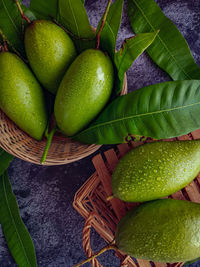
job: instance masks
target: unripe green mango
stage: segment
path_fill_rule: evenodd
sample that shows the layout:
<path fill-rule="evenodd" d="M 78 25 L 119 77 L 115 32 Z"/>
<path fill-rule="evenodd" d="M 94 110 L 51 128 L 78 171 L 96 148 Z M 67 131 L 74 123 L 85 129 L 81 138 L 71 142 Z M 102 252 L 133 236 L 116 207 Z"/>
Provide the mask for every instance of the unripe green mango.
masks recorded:
<path fill-rule="evenodd" d="M 193 180 L 200 171 L 200 140 L 195 140 L 193 141 L 158 142 L 146 144 L 137 148 L 132 150 L 120 160 L 112 176 L 112 190 L 114 196 L 124 201 L 131 202 L 143 202 L 167 196 L 183 188 Z"/>
<path fill-rule="evenodd" d="M 164 199 L 162 200 L 158 200 L 143 204 L 138 207 L 131 210 L 123 217 L 118 225 L 116 235 L 116 244 L 119 249 L 125 253 L 136 258 L 149 260 L 157 262 L 167 262 L 169 263 L 189 261 L 200 257 L 200 204 L 180 200 L 168 199 Z"/>
<path fill-rule="evenodd" d="M 72 41 L 68 35 L 64 30 L 54 23 L 50 21 L 44 20 L 35 20 L 30 24 L 26 30 L 25 35 L 25 48 L 27 56 L 29 63 L 35 74 L 38 79 L 44 87 L 54 94 L 56 93 L 60 83 L 67 69 L 72 62 L 76 56 L 76 52 L 75 47 Z"/>
<path fill-rule="evenodd" d="M 54 111 L 57 123 L 62 132 L 68 136 L 73 136 L 84 128 L 95 118 L 105 105 L 109 99 L 113 87 L 114 77 L 114 72 L 112 63 L 109 57 L 99 50 L 89 49 L 79 55 L 71 65 L 67 71 L 61 83 L 56 96 Z"/>
<path fill-rule="evenodd" d="M 9 52 L 2 52 L 0 55 L 0 107 L 10 119 L 14 121 L 20 128 L 32 137 L 40 141 L 47 125 L 47 117 L 43 93 L 42 89 L 36 79 L 32 73 L 23 61 L 17 56 Z"/>

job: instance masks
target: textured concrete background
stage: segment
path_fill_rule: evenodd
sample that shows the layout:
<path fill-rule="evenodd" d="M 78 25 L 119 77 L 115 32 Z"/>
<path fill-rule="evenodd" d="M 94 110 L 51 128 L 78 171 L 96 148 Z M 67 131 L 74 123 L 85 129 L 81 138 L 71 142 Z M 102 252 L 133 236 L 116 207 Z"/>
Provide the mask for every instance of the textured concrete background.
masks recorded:
<path fill-rule="evenodd" d="M 80 215 L 73 209 L 72 205 L 74 194 L 94 171 L 91 161 L 92 156 L 69 165 L 54 167 L 43 167 L 37 166 L 15 159 L 9 169 L 9 173 L 12 185 L 19 204 L 21 215 L 33 239 L 36 251 L 38 262 L 38 267 L 69 267 L 85 258 L 82 248 L 82 230 L 84 221 Z M 157 0 L 165 14 L 174 21 L 189 43 L 196 61 L 200 64 L 200 0 Z M 163 71 L 161 71 L 144 53 L 134 64 L 128 73 L 128 87 L 130 91 L 149 85 L 164 81 L 171 80 Z M 86 0 L 86 6 L 92 26 L 96 26 L 103 12 L 106 5 L 107 0 Z M 0 267 L 16 267 L 15 263 L 10 255 L 0 228 Z M 132 35 L 132 31 L 128 22 L 125 5 L 123 20 L 118 39 L 118 48 L 124 39 Z M 102 264 L 108 267 L 119 267 L 119 262 L 114 256 L 114 252 L 108 252 L 99 258 Z M 96 251 L 104 246 L 105 244 L 94 231 L 92 234 L 92 247 Z M 109 148 L 105 146 L 100 150 L 101 152 Z M 194 266 L 200 266 L 200 262 L 193 265 Z M 28 3 L 28 0 L 23 2 Z M 89 264 L 84 266 L 90 266 Z"/>

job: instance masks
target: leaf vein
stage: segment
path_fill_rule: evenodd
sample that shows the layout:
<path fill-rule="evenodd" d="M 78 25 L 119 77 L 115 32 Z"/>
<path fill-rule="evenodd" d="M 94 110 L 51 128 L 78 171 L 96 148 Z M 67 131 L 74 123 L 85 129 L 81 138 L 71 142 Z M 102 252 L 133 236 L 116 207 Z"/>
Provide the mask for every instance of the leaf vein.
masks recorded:
<path fill-rule="evenodd" d="M 149 36 L 147 37 L 143 37 L 143 39 L 139 40 L 134 43 L 133 43 L 128 47 L 131 48 L 134 46 L 139 44 L 140 43 L 144 42 L 145 40 L 149 40 Z M 128 51 L 126 50 L 125 50 L 121 60 L 120 64 L 118 68 L 118 72 L 121 72 L 121 68 L 124 62 L 125 57 Z M 137 57 L 133 60 L 137 60 L 136 59 L 142 52 L 140 54 L 138 53 Z M 136 38 L 137 38 L 137 36 L 133 37 Z M 146 47 L 143 49 L 142 49 L 143 51 Z"/>
<path fill-rule="evenodd" d="M 17 28 L 9 13 L 5 3 L 4 0 L 2 0 L 2 3 L 6 12 L 8 16 L 8 17 L 13 25 L 17 32 L 20 33 L 19 29 Z"/>
<path fill-rule="evenodd" d="M 90 131 L 98 127 L 99 127 L 114 123 L 124 120 L 133 119 L 139 117 L 153 115 L 162 113 L 167 112 L 169 112 L 182 109 L 190 107 L 197 105 L 200 105 L 200 102 L 196 102 L 198 103 L 195 103 L 179 107 L 175 107 L 175 108 L 161 110 L 148 113 L 138 114 L 133 115 L 131 116 L 125 117 L 110 121 L 103 123 L 97 124 L 87 129 L 81 133 L 79 134 L 82 134 L 86 132 Z"/>
<path fill-rule="evenodd" d="M 113 37 L 114 41 L 116 40 L 115 35 L 110 25 L 108 25 L 110 24 L 106 22 L 106 24 L 110 30 Z"/>
<path fill-rule="evenodd" d="M 69 0 L 70 9 L 71 9 L 74 20 L 74 21 L 76 25 L 78 36 L 79 38 L 80 36 L 80 34 L 78 26 L 74 12 L 71 5 L 71 0 Z"/>
<path fill-rule="evenodd" d="M 158 37 L 161 42 L 168 53 L 172 58 L 176 64 L 179 68 L 180 69 L 181 69 L 186 76 L 187 77 L 190 79 L 192 79 L 187 73 L 180 65 L 177 61 L 176 59 L 168 48 L 167 46 L 160 36 L 158 32 L 157 38 Z M 133 0 L 147 22 L 154 31 L 156 30 L 151 23 L 138 3 L 136 2 L 138 1 Z"/>

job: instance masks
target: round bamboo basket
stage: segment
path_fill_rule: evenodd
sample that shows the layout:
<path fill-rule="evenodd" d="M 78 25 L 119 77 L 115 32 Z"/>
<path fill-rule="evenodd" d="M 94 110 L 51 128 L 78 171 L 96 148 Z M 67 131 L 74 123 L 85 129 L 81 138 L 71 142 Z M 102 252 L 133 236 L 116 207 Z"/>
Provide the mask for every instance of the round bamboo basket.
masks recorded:
<path fill-rule="evenodd" d="M 0 147 L 9 153 L 25 161 L 40 165 L 41 165 L 41 158 L 43 154 L 45 148 L 46 142 L 46 137 L 41 141 L 37 141 L 32 138 L 20 129 L 0 110 Z M 90 145 L 82 144 L 64 136 L 60 134 L 56 133 L 53 139 L 44 165 L 52 166 L 53 165 L 61 165 L 70 163 L 81 159 L 88 156 L 98 150 L 101 147 L 98 145 Z M 125 74 L 123 89 L 122 94 L 127 94 L 127 78 Z"/>

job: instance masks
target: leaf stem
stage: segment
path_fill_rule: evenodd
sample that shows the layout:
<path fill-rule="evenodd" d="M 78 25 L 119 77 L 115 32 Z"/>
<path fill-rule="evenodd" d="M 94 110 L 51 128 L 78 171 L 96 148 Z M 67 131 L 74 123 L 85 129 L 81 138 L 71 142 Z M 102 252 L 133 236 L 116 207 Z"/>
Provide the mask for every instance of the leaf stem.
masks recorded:
<path fill-rule="evenodd" d="M 118 248 L 114 245 L 109 245 L 105 247 L 91 257 L 86 260 L 85 260 L 80 263 L 73 266 L 74 267 L 79 267 L 85 264 L 86 263 L 87 263 L 99 256 L 105 252 L 109 250 L 115 250 Z"/>
<path fill-rule="evenodd" d="M 100 45 L 100 40 L 101 34 L 105 24 L 108 14 L 112 1 L 113 0 L 109 0 L 105 11 L 104 15 L 102 19 L 102 22 L 96 37 L 97 37 L 97 42 L 96 49 L 99 49 Z"/>
<path fill-rule="evenodd" d="M 30 25 L 31 23 L 30 19 L 24 14 L 24 13 L 19 2 L 17 1 L 19 0 L 14 0 L 14 2 L 15 2 L 20 13 L 22 18 L 23 19 L 29 23 Z"/>
<path fill-rule="evenodd" d="M 46 130 L 45 135 L 47 137 L 47 141 L 43 155 L 42 154 L 41 164 L 44 164 L 49 150 L 50 146 L 52 142 L 52 139 L 57 129 L 57 126 L 55 126 L 48 135 Z"/>

